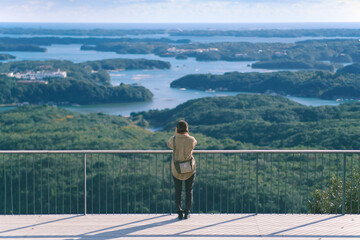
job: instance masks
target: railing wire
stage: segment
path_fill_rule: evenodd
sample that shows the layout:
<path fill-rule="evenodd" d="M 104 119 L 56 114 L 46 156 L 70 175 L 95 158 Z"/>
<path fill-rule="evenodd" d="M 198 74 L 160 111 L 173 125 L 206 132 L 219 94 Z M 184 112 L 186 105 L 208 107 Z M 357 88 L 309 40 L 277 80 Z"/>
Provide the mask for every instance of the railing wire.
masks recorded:
<path fill-rule="evenodd" d="M 147 213 L 170 213 L 174 211 L 174 199 L 173 182 L 170 168 L 171 150 L 136 150 L 53 151 L 44 151 L 0 151 L 0 170 L 0 205 L 3 209 L 1 214 L 88 214 Z M 193 152 L 197 161 L 197 175 L 195 179 L 193 212 L 204 213 L 360 213 L 360 182 L 359 178 L 360 162 L 360 151 L 313 150 L 198 150 Z M 334 196 L 329 201 L 329 196 Z"/>

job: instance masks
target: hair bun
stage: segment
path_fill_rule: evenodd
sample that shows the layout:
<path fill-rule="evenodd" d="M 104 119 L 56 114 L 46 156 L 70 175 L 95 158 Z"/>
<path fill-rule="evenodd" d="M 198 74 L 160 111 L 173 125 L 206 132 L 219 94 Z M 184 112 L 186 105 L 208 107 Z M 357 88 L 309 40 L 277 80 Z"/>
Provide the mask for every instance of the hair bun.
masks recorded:
<path fill-rule="evenodd" d="M 177 124 L 177 132 L 179 133 L 183 133 L 188 132 L 188 123 L 186 121 L 182 120 L 180 120 Z"/>

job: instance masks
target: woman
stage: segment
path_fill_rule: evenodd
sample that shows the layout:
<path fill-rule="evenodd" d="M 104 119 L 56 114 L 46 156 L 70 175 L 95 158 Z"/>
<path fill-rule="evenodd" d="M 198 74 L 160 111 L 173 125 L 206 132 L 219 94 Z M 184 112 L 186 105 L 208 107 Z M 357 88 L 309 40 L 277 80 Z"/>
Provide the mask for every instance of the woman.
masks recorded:
<path fill-rule="evenodd" d="M 193 190 L 195 174 L 196 171 L 195 160 L 192 153 L 194 148 L 197 143 L 196 139 L 189 135 L 188 124 L 186 121 L 182 120 L 177 123 L 175 136 L 170 137 L 167 143 L 168 147 L 174 150 L 172 159 L 171 163 L 171 167 L 175 188 L 175 202 L 177 210 L 178 215 L 178 219 L 188 219 L 193 200 Z M 174 161 L 185 162 L 183 161 L 190 160 L 192 167 L 189 171 L 190 172 L 182 173 L 179 167 L 175 166 Z M 183 211 L 181 199 L 182 185 L 183 181 L 185 184 L 186 202 L 185 211 Z"/>

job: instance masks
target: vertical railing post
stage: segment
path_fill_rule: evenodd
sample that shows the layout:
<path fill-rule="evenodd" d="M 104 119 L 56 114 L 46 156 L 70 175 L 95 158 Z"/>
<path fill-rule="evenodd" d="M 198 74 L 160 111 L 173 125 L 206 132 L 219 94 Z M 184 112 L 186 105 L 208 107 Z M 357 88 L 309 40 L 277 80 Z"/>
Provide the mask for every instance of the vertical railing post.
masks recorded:
<path fill-rule="evenodd" d="M 86 158 L 87 160 L 86 156 L 86 152 L 84 155 L 84 215 L 88 214 L 87 213 L 87 175 L 86 168 L 87 170 Z"/>
<path fill-rule="evenodd" d="M 342 215 L 346 214 L 345 213 L 345 187 L 346 183 L 345 185 L 346 177 L 346 155 L 344 152 L 343 159 L 343 171 L 342 178 L 343 176 L 342 183 Z"/>
<path fill-rule="evenodd" d="M 171 167 L 172 159 L 170 159 L 169 164 L 169 181 L 170 185 L 169 189 L 170 187 L 169 203 L 169 213 L 171 216 L 172 212 L 172 205 L 173 207 L 172 200 L 172 186 L 173 188 L 172 183 L 173 185 L 172 176 L 172 171 Z"/>
<path fill-rule="evenodd" d="M 258 214 L 258 174 L 259 176 L 258 172 L 259 168 L 258 163 L 259 165 L 258 160 L 258 152 L 256 155 L 256 214 Z"/>

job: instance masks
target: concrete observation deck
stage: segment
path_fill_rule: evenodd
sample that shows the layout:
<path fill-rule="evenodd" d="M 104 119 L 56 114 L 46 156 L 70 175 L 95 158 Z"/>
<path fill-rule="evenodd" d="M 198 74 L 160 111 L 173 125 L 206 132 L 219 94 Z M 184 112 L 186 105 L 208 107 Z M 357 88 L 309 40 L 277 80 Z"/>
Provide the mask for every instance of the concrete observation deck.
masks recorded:
<path fill-rule="evenodd" d="M 252 240 L 267 239 L 360 239 L 360 215 L 298 215 L 262 214 L 258 215 L 250 214 L 193 214 L 189 220 L 177 220 L 177 215 L 159 214 L 126 214 L 122 215 L 28 215 L 0 216 L 0 239 L 128 239 L 135 240 L 142 239 L 149 240 L 158 239 L 162 240 L 177 239 L 199 239 L 203 240 L 214 239 L 248 239 Z"/>

